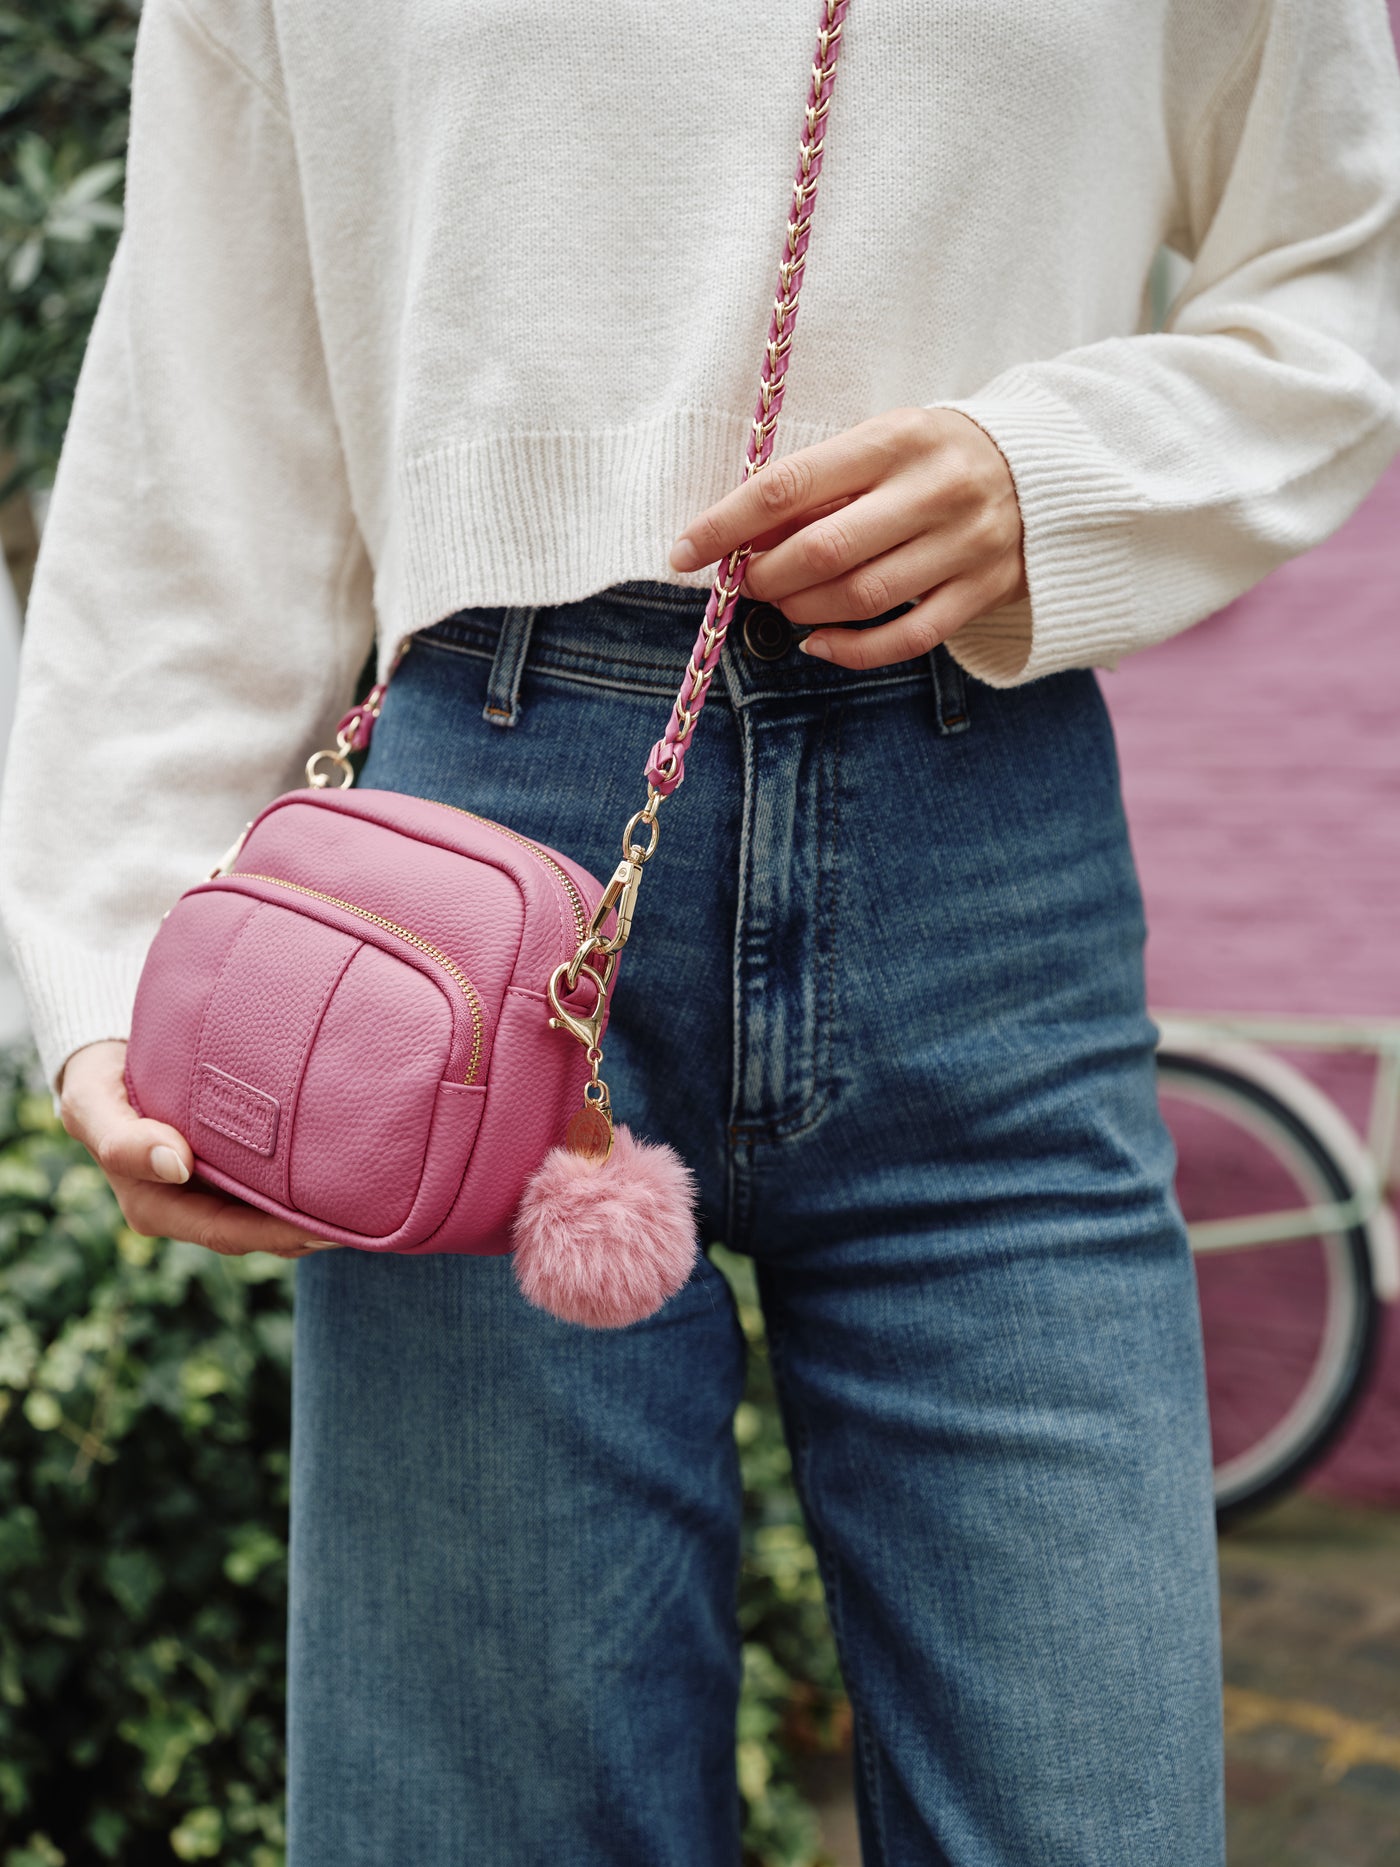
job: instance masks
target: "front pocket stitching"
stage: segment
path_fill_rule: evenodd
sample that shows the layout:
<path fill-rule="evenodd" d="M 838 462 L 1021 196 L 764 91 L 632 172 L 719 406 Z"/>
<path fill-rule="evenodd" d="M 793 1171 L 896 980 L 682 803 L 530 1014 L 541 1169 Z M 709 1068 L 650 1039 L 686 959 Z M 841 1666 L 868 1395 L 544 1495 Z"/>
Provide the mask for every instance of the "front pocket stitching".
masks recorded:
<path fill-rule="evenodd" d="M 351 950 L 334 975 L 312 1022 L 290 1098 L 285 1154 L 284 1191 L 284 1204 L 295 1210 L 303 1210 L 294 1199 L 291 1184 L 291 1164 L 296 1125 L 304 1079 L 314 1045 L 334 994 L 354 960 L 365 947 L 366 941 L 352 941 Z"/>
<path fill-rule="evenodd" d="M 249 913 L 245 916 L 227 950 L 206 999 L 194 1050 L 193 1064 L 187 1085 L 186 1108 L 183 1131 L 188 1141 L 192 1132 L 194 1121 L 194 1084 L 204 1058 L 203 1043 L 212 1006 L 220 985 L 234 955 L 261 907 L 266 905 L 255 897 Z"/>

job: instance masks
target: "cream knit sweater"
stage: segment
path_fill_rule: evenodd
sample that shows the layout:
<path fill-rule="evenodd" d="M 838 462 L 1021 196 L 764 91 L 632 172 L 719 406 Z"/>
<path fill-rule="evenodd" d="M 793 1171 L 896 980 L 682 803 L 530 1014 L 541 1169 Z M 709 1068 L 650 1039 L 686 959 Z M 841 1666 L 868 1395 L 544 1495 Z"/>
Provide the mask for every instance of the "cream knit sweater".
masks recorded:
<path fill-rule="evenodd" d="M 619 0 L 585 15 L 554 0 L 144 0 L 137 56 L 126 224 L 87 355 L 34 582 L 3 820 L 4 912 L 49 1072 L 84 1041 L 125 1033 L 142 955 L 163 911 L 328 736 L 366 655 L 466 604 L 562 602 L 630 577 L 704 584 L 667 568 L 671 538 L 739 477 L 816 20 L 816 0 Z M 1023 509 L 1029 598 L 975 621 L 951 645 L 967 671 L 998 686 L 1113 658 L 1189 626 L 1340 525 L 1400 447 L 1400 91 L 1383 0 L 853 0 L 778 452 L 789 451 L 901 403 L 961 408 L 1007 456 Z M 1150 331 L 1148 275 L 1160 242 L 1190 262 L 1162 332 Z"/>

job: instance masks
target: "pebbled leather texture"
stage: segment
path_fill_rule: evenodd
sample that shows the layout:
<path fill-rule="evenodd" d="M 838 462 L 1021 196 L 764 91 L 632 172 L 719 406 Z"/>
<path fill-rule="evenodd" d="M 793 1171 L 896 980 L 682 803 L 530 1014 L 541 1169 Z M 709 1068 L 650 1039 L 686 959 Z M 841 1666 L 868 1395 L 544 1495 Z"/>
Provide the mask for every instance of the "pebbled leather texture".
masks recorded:
<path fill-rule="evenodd" d="M 187 890 L 163 922 L 142 970 L 127 1058 L 127 1090 L 137 1111 L 177 1126 L 194 1149 L 197 1174 L 211 1184 L 337 1243 L 390 1251 L 502 1253 L 523 1187 L 581 1102 L 589 1068 L 580 1043 L 548 1025 L 547 978 L 578 946 L 577 908 L 559 868 L 590 915 L 603 886 L 579 865 L 461 812 L 389 791 L 293 792 L 270 803 L 251 828 L 231 872 Z"/>

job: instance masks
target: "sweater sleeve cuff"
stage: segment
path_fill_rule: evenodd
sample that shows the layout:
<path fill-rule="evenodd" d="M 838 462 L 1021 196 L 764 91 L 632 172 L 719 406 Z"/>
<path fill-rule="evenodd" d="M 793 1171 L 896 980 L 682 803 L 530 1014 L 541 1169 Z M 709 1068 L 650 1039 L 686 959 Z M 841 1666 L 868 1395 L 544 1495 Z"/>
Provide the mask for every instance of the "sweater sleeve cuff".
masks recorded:
<path fill-rule="evenodd" d="M 1022 512 L 1028 598 L 1001 607 L 961 627 L 948 641 L 948 650 L 967 673 L 993 687 L 1009 688 L 1070 667 L 1111 665 L 1141 639 L 1135 612 L 1130 536 L 1131 520 L 1144 502 L 1071 408 L 1025 377 L 1007 371 L 983 395 L 928 405 L 960 413 L 980 426 L 1007 460 Z"/>
<path fill-rule="evenodd" d="M 126 1039 L 130 1033 L 136 991 L 146 951 L 110 954 L 86 949 L 49 938 L 11 937 L 11 954 L 25 997 L 46 1083 L 55 1090 L 60 1072 L 72 1053 L 86 1044 L 106 1039 Z"/>

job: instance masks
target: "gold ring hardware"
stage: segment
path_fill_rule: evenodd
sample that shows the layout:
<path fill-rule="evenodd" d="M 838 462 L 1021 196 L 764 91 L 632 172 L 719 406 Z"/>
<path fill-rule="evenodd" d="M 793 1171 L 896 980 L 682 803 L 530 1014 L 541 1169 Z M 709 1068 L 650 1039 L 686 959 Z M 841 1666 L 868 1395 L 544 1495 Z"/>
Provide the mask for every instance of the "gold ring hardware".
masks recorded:
<path fill-rule="evenodd" d="M 605 991 L 610 985 L 618 951 L 622 943 L 615 938 L 607 939 L 596 933 L 588 932 L 572 958 L 567 964 L 565 990 L 570 993 L 577 989 L 578 976 L 586 961 L 595 955 L 601 956 L 602 964 L 596 967 Z"/>
<path fill-rule="evenodd" d="M 348 747 L 342 745 L 335 750 L 323 749 L 313 753 L 306 763 L 305 771 L 308 786 L 317 789 L 332 788 L 333 782 L 331 774 L 320 768 L 322 760 L 328 763 L 339 775 L 339 781 L 333 788 L 348 788 L 354 783 L 354 770 L 347 755 Z"/>
<path fill-rule="evenodd" d="M 660 795 L 653 792 L 647 806 L 629 819 L 623 833 L 622 846 L 625 860 L 639 866 L 645 863 L 655 852 L 659 838 L 659 828 L 655 813 Z M 632 841 L 634 830 L 644 821 L 649 827 L 649 840 L 645 847 Z"/>
<path fill-rule="evenodd" d="M 547 988 L 547 994 L 553 1014 L 549 1021 L 551 1028 L 567 1030 L 590 1051 L 598 1049 L 606 1005 L 606 988 L 604 980 L 596 969 L 586 963 L 580 965 L 579 972 L 591 982 L 597 992 L 593 1011 L 585 1018 L 560 1003 L 560 983 L 566 978 L 573 962 L 565 960 L 551 974 Z"/>

